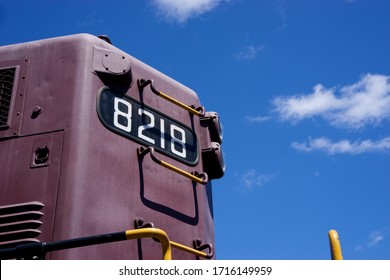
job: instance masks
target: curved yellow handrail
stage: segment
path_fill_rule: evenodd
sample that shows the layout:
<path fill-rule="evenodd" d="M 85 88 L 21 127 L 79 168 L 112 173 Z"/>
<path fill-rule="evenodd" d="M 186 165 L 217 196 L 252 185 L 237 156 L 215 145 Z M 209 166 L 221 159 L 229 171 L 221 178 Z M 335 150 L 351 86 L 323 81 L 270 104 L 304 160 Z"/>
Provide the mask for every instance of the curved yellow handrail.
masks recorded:
<path fill-rule="evenodd" d="M 162 249 L 162 256 L 163 260 L 172 260 L 172 252 L 171 247 L 190 253 L 203 258 L 210 259 L 213 257 L 213 252 L 211 244 L 205 244 L 196 249 L 174 242 L 169 240 L 167 233 L 161 229 L 157 228 L 142 228 L 136 229 L 128 230 L 106 234 L 90 236 L 65 240 L 56 241 L 51 243 L 41 242 L 36 243 L 19 245 L 13 248 L 0 249 L 0 259 L 9 259 L 22 258 L 36 256 L 44 259 L 45 254 L 48 252 L 75 248 L 115 242 L 134 239 L 151 238 L 157 239 L 161 243 Z M 209 248 L 209 254 L 203 252 L 201 248 Z M 194 246 L 199 246 L 195 244 L 194 242 Z"/>
<path fill-rule="evenodd" d="M 162 246 L 162 254 L 163 260 L 171 260 L 172 258 L 171 247 L 171 243 L 169 239 L 167 234 L 163 230 L 156 228 L 144 228 L 142 229 L 126 230 L 126 236 L 127 240 L 140 238 L 151 237 L 157 238 L 160 242 Z"/>
<path fill-rule="evenodd" d="M 330 243 L 331 253 L 332 260 L 343 260 L 342 254 L 341 247 L 338 234 L 337 231 L 332 229 L 333 230 L 330 230 L 328 234 Z"/>
<path fill-rule="evenodd" d="M 172 260 L 172 254 L 171 247 L 178 249 L 197 256 L 202 257 L 207 259 L 212 258 L 212 255 L 206 253 L 181 244 L 173 241 L 170 241 L 166 232 L 158 228 L 140 228 L 142 229 L 126 230 L 126 240 L 135 239 L 149 237 L 153 237 L 158 239 L 162 246 L 162 254 L 163 260 Z"/>

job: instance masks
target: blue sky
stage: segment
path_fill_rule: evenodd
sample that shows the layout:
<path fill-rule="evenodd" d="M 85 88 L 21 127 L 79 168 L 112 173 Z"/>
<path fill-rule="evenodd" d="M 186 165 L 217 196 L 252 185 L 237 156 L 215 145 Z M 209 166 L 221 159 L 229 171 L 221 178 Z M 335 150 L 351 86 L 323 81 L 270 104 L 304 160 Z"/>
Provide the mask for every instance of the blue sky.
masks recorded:
<path fill-rule="evenodd" d="M 4 45 L 76 33 L 107 34 L 116 46 L 196 91 L 206 109 L 220 114 L 224 127 L 223 147 L 227 164 L 227 175 L 213 183 L 217 259 L 330 259 L 327 232 L 333 228 L 339 231 L 344 259 L 390 259 L 390 16 L 390 2 L 383 0 L 304 0 L 298 1 L 276 0 L 259 1 L 251 0 L 177 0 L 117 1 L 85 0 L 52 1 L 46 0 L 24 1 L 5 0 L 0 2 L 0 45 Z"/>

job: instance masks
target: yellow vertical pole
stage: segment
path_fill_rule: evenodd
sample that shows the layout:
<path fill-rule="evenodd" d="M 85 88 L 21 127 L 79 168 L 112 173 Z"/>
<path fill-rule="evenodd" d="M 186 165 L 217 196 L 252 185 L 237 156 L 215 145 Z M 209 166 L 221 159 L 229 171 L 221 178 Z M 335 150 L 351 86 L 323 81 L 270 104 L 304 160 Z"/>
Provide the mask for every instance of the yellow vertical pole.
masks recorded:
<path fill-rule="evenodd" d="M 332 229 L 328 233 L 330 244 L 331 254 L 332 260 L 343 260 L 342 254 L 341 247 L 338 234 L 337 231 Z"/>

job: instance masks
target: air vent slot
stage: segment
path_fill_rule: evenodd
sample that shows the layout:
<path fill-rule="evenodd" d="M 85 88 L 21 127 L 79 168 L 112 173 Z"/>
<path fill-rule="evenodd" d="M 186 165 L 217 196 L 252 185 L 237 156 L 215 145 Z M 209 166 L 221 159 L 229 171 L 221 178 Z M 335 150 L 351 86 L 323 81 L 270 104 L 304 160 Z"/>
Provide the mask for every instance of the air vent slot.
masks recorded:
<path fill-rule="evenodd" d="M 0 207 L 0 249 L 13 247 L 18 245 L 35 242 L 40 242 L 37 238 L 41 232 L 38 228 L 42 225 L 41 219 L 44 214 L 40 211 L 44 206 L 44 204 L 35 201 L 25 203 L 9 205 Z"/>
<path fill-rule="evenodd" d="M 9 124 L 8 123 L 11 104 L 11 100 L 12 96 L 14 81 L 15 76 L 16 68 L 9 68 L 5 69 L 0 69 L 0 128 L 7 128 Z"/>

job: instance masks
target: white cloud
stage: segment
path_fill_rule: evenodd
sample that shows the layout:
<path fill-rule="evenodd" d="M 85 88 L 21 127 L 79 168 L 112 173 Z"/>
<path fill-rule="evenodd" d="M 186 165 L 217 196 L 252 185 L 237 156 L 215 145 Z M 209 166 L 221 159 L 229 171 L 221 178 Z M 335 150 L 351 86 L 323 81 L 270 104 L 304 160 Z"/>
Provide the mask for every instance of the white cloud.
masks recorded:
<path fill-rule="evenodd" d="M 285 0 L 277 0 L 276 3 L 276 10 L 277 14 L 281 17 L 282 23 L 280 27 L 278 27 L 278 31 L 281 31 L 287 27 L 287 22 L 286 5 Z"/>
<path fill-rule="evenodd" d="M 378 230 L 380 231 L 375 231 L 370 233 L 370 238 L 368 243 L 367 244 L 368 247 L 373 247 L 378 246 L 380 241 L 384 240 L 385 236 L 386 233 L 382 230 Z"/>
<path fill-rule="evenodd" d="M 272 174 L 259 174 L 256 170 L 252 169 L 250 169 L 240 177 L 240 181 L 245 190 L 252 190 L 257 187 L 261 187 L 265 185 L 271 181 L 276 175 Z"/>
<path fill-rule="evenodd" d="M 368 241 L 365 243 L 357 245 L 355 248 L 356 251 L 362 251 L 365 249 L 369 249 L 378 247 L 383 240 L 384 240 L 386 236 L 390 234 L 390 230 L 389 226 L 378 230 L 372 231 L 369 235 Z"/>
<path fill-rule="evenodd" d="M 259 115 L 257 116 L 246 116 L 245 119 L 251 123 L 261 123 L 269 120 L 270 118 L 270 116 L 263 116 Z"/>
<path fill-rule="evenodd" d="M 222 2 L 226 2 L 229 0 L 152 0 L 152 2 L 157 8 L 159 14 L 168 19 L 176 21 L 180 23 L 186 22 L 190 18 L 198 16 L 202 14 L 210 11 L 216 7 Z"/>
<path fill-rule="evenodd" d="M 86 27 L 92 27 L 105 24 L 105 23 L 104 19 L 99 17 L 96 12 L 92 12 L 79 19 L 76 23 L 77 25 L 85 28 Z"/>
<path fill-rule="evenodd" d="M 256 59 L 258 53 L 264 49 L 264 45 L 257 46 L 251 45 L 243 47 L 242 47 L 234 56 L 237 61 L 252 60 Z"/>
<path fill-rule="evenodd" d="M 349 86 L 344 86 L 337 93 L 335 88 L 327 89 L 320 84 L 316 85 L 311 94 L 286 97 L 279 97 L 273 100 L 275 111 L 279 114 L 281 119 L 295 123 L 308 118 L 320 117 L 324 119 L 334 126 L 352 129 L 357 129 L 369 125 L 382 123 L 380 122 L 390 119 L 390 76 L 367 74 L 358 82 Z"/>
<path fill-rule="evenodd" d="M 330 139 L 323 137 L 320 138 L 310 139 L 308 143 L 304 142 L 304 143 L 293 142 L 291 145 L 294 149 L 305 152 L 321 151 L 330 154 L 358 154 L 376 152 L 390 152 L 390 136 L 377 141 L 367 140 L 351 142 L 348 140 L 342 140 L 337 142 L 333 142 Z"/>

